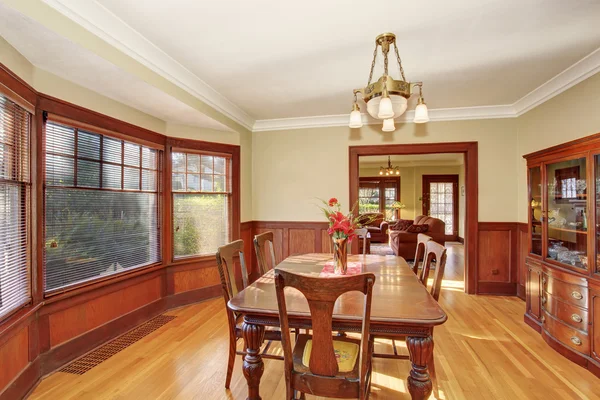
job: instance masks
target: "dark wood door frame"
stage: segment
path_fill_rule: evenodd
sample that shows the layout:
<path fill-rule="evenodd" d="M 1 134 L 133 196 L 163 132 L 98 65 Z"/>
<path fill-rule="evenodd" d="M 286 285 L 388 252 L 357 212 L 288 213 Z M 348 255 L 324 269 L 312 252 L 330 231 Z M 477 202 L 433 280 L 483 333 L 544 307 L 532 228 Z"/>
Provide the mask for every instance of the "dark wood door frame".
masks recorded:
<path fill-rule="evenodd" d="M 350 204 L 355 204 L 358 198 L 359 176 L 359 156 L 368 156 L 422 154 L 445 153 L 463 153 L 465 158 L 466 213 L 465 218 L 465 292 L 472 294 L 477 294 L 478 252 L 478 142 L 449 142 L 447 143 L 397 144 L 355 146 L 349 146 L 349 180 Z M 357 244 L 353 243 L 353 252 L 358 250 Z"/>
<path fill-rule="evenodd" d="M 449 235 L 446 235 L 446 241 L 457 241 L 459 234 L 459 199 L 458 190 L 459 174 L 445 174 L 441 175 L 422 175 L 422 211 L 423 215 L 429 215 L 430 209 L 430 200 L 429 198 L 430 190 L 429 186 L 431 182 L 436 182 L 453 183 L 453 216 L 454 226 L 453 233 Z"/>

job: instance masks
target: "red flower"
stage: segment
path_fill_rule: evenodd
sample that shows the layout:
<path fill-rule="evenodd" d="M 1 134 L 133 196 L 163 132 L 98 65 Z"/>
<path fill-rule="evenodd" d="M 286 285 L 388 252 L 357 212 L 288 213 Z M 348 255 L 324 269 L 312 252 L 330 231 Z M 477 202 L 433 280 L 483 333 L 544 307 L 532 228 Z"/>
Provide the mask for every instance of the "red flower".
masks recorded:
<path fill-rule="evenodd" d="M 333 207 L 334 205 L 338 204 L 338 202 L 337 198 L 330 198 L 328 202 L 329 207 Z"/>

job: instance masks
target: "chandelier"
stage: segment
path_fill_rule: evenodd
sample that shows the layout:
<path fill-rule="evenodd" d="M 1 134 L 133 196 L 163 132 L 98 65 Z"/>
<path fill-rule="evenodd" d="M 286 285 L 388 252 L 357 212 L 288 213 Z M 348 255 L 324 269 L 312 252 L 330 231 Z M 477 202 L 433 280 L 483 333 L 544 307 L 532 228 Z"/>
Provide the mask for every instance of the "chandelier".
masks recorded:
<path fill-rule="evenodd" d="M 383 120 L 382 132 L 390 132 L 395 130 L 394 119 L 402 115 L 406 110 L 409 97 L 419 88 L 419 99 L 415 110 L 414 123 L 424 123 L 429 121 L 428 110 L 422 95 L 422 82 L 407 83 L 396 43 L 396 36 L 392 33 L 384 33 L 376 37 L 376 45 L 368 81 L 366 87 L 353 90 L 354 96 L 354 101 L 349 124 L 349 128 L 360 128 L 363 124 L 357 97 L 359 93 L 366 104 L 368 113 L 374 118 Z M 388 54 L 392 45 L 395 53 L 401 76 L 401 80 L 394 80 L 388 73 Z M 384 59 L 384 74 L 376 82 L 372 83 L 373 74 L 379 47 L 381 47 Z"/>
<path fill-rule="evenodd" d="M 391 176 L 396 175 L 400 175 L 400 171 L 398 166 L 394 167 L 392 165 L 390 156 L 388 156 L 388 163 L 387 167 L 380 167 L 379 175 Z"/>

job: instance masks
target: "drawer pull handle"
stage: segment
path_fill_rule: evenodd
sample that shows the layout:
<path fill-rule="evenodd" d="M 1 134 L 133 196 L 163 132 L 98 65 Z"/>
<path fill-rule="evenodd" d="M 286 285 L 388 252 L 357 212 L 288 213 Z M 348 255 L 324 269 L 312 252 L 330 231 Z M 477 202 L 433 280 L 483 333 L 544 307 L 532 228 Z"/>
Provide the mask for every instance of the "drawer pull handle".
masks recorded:
<path fill-rule="evenodd" d="M 577 291 L 573 291 L 571 294 L 571 296 L 575 299 L 579 300 L 583 299 L 583 295 L 579 292 Z"/>
<path fill-rule="evenodd" d="M 573 342 L 572 343 L 578 346 L 581 346 L 582 344 L 582 340 L 577 337 L 572 337 L 569 339 Z"/>
<path fill-rule="evenodd" d="M 545 316 L 542 316 L 541 318 L 541 322 L 544 323 L 545 321 Z"/>
<path fill-rule="evenodd" d="M 547 300 L 545 297 L 542 297 L 541 302 L 543 305 L 546 304 Z"/>
<path fill-rule="evenodd" d="M 572 314 L 571 319 L 576 322 L 579 323 L 583 322 L 582 321 L 582 317 L 577 314 Z"/>
<path fill-rule="evenodd" d="M 542 278 L 542 282 L 544 285 L 547 281 L 547 280 L 544 276 L 544 278 Z"/>

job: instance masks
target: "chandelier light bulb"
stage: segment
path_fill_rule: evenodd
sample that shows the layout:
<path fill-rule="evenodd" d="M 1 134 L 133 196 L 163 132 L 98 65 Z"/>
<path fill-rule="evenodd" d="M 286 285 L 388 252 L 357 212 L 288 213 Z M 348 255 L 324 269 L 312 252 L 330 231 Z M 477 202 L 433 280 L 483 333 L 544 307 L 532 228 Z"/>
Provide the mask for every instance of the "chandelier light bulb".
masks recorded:
<path fill-rule="evenodd" d="M 360 109 L 357 103 L 355 102 L 353 106 L 353 110 L 351 111 L 350 116 L 349 127 L 352 128 L 361 128 L 363 125 L 362 120 L 362 116 L 360 112 Z"/>
<path fill-rule="evenodd" d="M 384 132 L 390 132 L 395 131 L 394 118 L 384 119 L 382 130 Z"/>
<path fill-rule="evenodd" d="M 392 102 L 390 98 L 387 94 L 387 92 L 384 92 L 384 96 L 382 96 L 379 106 L 378 114 L 378 118 L 381 119 L 389 119 L 394 117 L 394 112 Z"/>
<path fill-rule="evenodd" d="M 428 113 L 428 109 L 422 97 L 419 97 L 418 104 L 415 109 L 415 113 L 413 122 L 416 123 L 425 123 L 429 121 Z"/>

